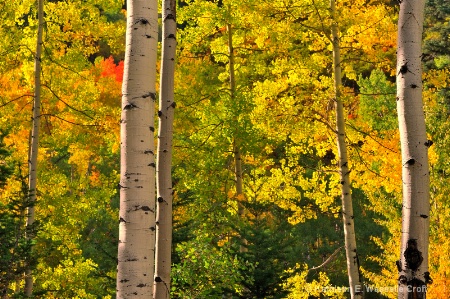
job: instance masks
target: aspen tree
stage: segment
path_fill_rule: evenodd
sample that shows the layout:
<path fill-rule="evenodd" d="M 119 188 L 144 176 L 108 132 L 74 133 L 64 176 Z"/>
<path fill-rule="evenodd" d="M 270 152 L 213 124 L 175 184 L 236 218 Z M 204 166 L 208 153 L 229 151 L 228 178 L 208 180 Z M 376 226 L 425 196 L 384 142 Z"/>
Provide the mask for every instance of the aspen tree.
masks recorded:
<path fill-rule="evenodd" d="M 425 121 L 422 99 L 422 37 L 425 1 L 421 0 L 415 1 L 405 0 L 400 2 L 400 8 L 398 24 L 397 69 L 397 103 L 402 159 L 402 171 L 403 193 L 401 244 L 400 259 L 397 263 L 399 274 L 398 280 L 399 286 L 398 299 L 415 298 L 426 298 L 426 284 L 432 282 L 428 270 L 429 216 L 430 211 L 429 194 L 429 181 L 428 148 L 433 143 L 427 140 Z"/>
<path fill-rule="evenodd" d="M 237 131 L 233 137 L 233 148 L 235 168 L 235 176 L 236 194 L 238 209 L 238 214 L 240 218 L 244 217 L 244 207 L 240 201 L 244 198 L 243 184 L 242 161 L 240 147 L 237 135 Z M 228 36 L 228 45 L 229 67 L 229 84 L 231 100 L 234 101 L 236 100 L 236 91 L 235 68 L 235 60 L 233 44 L 233 37 L 232 26 L 228 23 L 226 26 Z M 246 252 L 247 250 L 245 246 L 247 242 L 243 237 L 241 241 L 240 252 Z M 237 123 L 237 115 L 235 115 L 235 120 Z"/>
<path fill-rule="evenodd" d="M 117 298 L 150 298 L 152 295 L 154 272 L 155 219 L 155 187 L 154 130 L 154 111 L 156 71 L 158 17 L 157 12 L 157 1 L 139 0 L 127 0 L 127 20 L 126 47 L 123 84 L 122 90 L 121 141 L 120 205 L 118 259 L 117 290 Z"/>
<path fill-rule="evenodd" d="M 39 143 L 40 112 L 41 98 L 41 59 L 43 39 L 43 28 L 44 24 L 43 13 L 44 0 L 37 0 L 38 12 L 38 26 L 35 57 L 34 76 L 34 97 L 32 121 L 32 126 L 29 155 L 29 200 L 31 205 L 28 209 L 27 222 L 26 221 L 27 231 L 32 231 L 32 227 L 35 221 L 35 210 L 34 205 L 37 198 L 36 186 L 37 188 L 37 163 Z M 25 286 L 24 288 L 26 296 L 31 297 L 33 290 L 33 278 L 31 268 L 28 266 L 25 277 Z M 26 238 L 30 239 L 34 237 L 34 236 L 28 234 Z"/>
<path fill-rule="evenodd" d="M 330 1 L 332 24 L 333 63 L 334 77 L 335 101 L 336 123 L 336 130 L 338 153 L 338 162 L 341 188 L 342 208 L 342 212 L 344 231 L 347 266 L 349 281 L 349 285 L 352 299 L 363 297 L 362 288 L 359 271 L 359 264 L 357 252 L 356 240 L 354 224 L 354 219 L 351 190 L 350 174 L 345 137 L 345 123 L 343 105 L 341 97 L 342 80 L 341 77 L 341 68 L 340 47 L 338 29 L 336 22 L 336 15 L 335 0 Z"/>
<path fill-rule="evenodd" d="M 174 79 L 176 48 L 176 0 L 164 0 L 162 15 L 163 20 L 162 37 L 162 49 L 159 106 L 160 110 L 158 114 L 159 118 L 157 164 L 156 175 L 157 173 L 157 197 L 156 246 L 155 267 L 154 298 L 159 299 L 169 298 L 170 296 L 172 225 L 172 203 L 173 197 L 171 165 L 172 167 L 172 148 L 173 128 L 174 110 L 175 106 L 174 97 Z"/>

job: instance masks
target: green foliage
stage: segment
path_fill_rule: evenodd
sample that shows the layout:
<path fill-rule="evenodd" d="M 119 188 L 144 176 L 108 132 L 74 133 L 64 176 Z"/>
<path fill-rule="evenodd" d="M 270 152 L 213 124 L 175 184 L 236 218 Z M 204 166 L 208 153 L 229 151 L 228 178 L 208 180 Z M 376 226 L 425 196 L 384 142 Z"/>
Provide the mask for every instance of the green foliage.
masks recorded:
<path fill-rule="evenodd" d="M 175 222 L 172 295 L 176 298 L 296 298 L 325 295 L 303 292 L 305 287 L 344 286 L 348 284 L 343 249 L 323 268 L 311 271 L 343 244 L 335 145 L 328 1 L 321 1 L 190 0 L 180 1 L 177 68 L 174 155 Z M 125 11 L 121 10 L 123 0 L 45 1 L 46 25 L 43 60 L 43 106 L 37 213 L 40 224 L 34 246 L 24 238 L 24 215 L 27 205 L 24 180 L 12 165 L 26 165 L 28 157 L 29 116 L 33 87 L 33 51 L 36 25 L 34 1 L 6 1 L 0 10 L 2 20 L 0 50 L 0 127 L 11 129 L 0 149 L 0 279 L 1 291 L 11 295 L 16 280 L 22 275 L 25 261 L 35 264 L 35 296 L 43 298 L 114 298 L 117 242 L 117 196 L 120 104 Z M 344 74 L 344 103 L 348 118 L 347 138 L 349 147 L 358 250 L 366 282 L 389 284 L 395 272 L 401 203 L 399 195 L 401 185 L 394 84 L 390 83 L 395 75 L 395 6 L 385 6 L 386 1 L 344 1 L 338 3 Z M 434 144 L 430 149 L 432 168 L 432 249 L 448 253 L 448 217 L 450 206 L 446 197 L 450 166 L 449 147 L 448 34 L 449 4 L 444 0 L 428 0 L 423 60 L 429 72 L 424 80 L 428 128 Z M 243 169 L 244 195 L 236 196 L 233 143 L 239 141 Z M 436 253 L 432 258 L 432 276 L 440 287 L 447 284 L 448 262 Z M 236 89 L 232 95 L 229 86 L 230 73 L 227 24 L 233 29 Z M 238 203 L 245 207 L 244 215 L 237 215 Z"/>
<path fill-rule="evenodd" d="M 448 49 L 450 46 L 450 4 L 444 0 L 427 0 L 425 14 L 424 34 L 423 57 L 425 69 L 442 69 L 450 65 L 450 56 L 448 53 Z"/>
<path fill-rule="evenodd" d="M 9 155 L 10 152 L 5 148 L 5 143 L 4 145 L 3 140 L 6 134 L 2 131 L 0 131 L 0 190 L 5 186 L 6 182 L 13 172 L 13 167 L 9 164 L 11 164 L 7 159 Z"/>
<path fill-rule="evenodd" d="M 35 223 L 32 227 L 25 228 L 27 208 L 31 207 L 31 203 L 28 199 L 28 190 L 25 178 L 20 175 L 21 167 L 16 167 L 8 160 L 10 152 L 5 150 L 3 140 L 5 136 L 1 133 L 0 138 L 0 197 L 0 296 L 10 296 L 15 292 L 13 286 L 16 282 L 22 278 L 25 269 L 32 269 L 36 267 L 37 255 L 36 251 L 32 250 L 35 242 L 28 238 L 37 234 L 39 224 Z"/>
<path fill-rule="evenodd" d="M 364 78 L 360 75 L 358 80 L 358 84 L 360 88 L 360 96 L 359 113 L 363 120 L 375 131 L 380 132 L 392 130 L 398 127 L 397 120 L 395 94 L 396 92 L 395 85 L 388 81 L 385 75 L 381 70 L 376 69 L 371 72 L 370 78 Z"/>
<path fill-rule="evenodd" d="M 226 247 L 220 247 L 214 244 L 213 238 L 206 236 L 199 235 L 194 239 L 186 242 L 178 243 L 175 249 L 176 253 L 179 257 L 180 261 L 172 267 L 172 294 L 173 298 L 184 298 L 188 299 L 197 298 L 222 298 L 223 293 L 243 293 L 243 288 L 242 284 L 244 279 L 242 272 L 246 272 L 253 268 L 251 265 L 240 260 L 235 252 Z"/>

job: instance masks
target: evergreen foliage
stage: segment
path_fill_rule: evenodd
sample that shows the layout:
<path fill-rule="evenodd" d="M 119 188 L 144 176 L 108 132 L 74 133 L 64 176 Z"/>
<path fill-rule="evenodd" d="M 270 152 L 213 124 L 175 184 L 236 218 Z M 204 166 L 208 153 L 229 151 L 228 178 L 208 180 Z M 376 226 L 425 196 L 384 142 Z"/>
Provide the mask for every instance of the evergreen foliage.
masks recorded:
<path fill-rule="evenodd" d="M 26 213 L 27 208 L 31 206 L 31 202 L 27 199 L 28 189 L 25 178 L 21 176 L 22 169 L 10 160 L 11 153 L 5 147 L 3 140 L 7 134 L 0 132 L 0 180 L 1 184 L 0 189 L 0 286 L 0 295 L 4 298 L 14 294 L 19 295 L 11 287 L 12 284 L 22 279 L 25 269 L 29 268 L 33 269 L 36 267 L 38 251 L 32 249 L 35 242 L 25 236 L 36 235 L 39 225 L 37 222 L 31 227 L 25 228 Z M 17 190 L 12 192 L 7 189 L 11 190 L 14 185 L 18 186 Z"/>
<path fill-rule="evenodd" d="M 178 2 L 178 11 L 173 168 L 174 223 L 171 294 L 173 298 L 268 298 L 348 298 L 348 292 L 325 292 L 323 287 L 346 287 L 348 283 L 339 196 L 340 181 L 337 171 L 332 65 L 328 1 L 236 0 L 186 0 Z M 8 1 L 1 5 L 0 78 L 0 128 L 9 130 L 2 132 L 0 147 L 0 294 L 9 298 L 21 297 L 23 272 L 27 263 L 34 268 L 36 298 L 114 298 L 116 290 L 119 191 L 120 105 L 127 7 L 122 1 L 45 1 L 45 38 L 42 62 L 42 91 L 41 146 L 38 174 L 37 226 L 31 232 L 25 232 L 26 209 L 29 205 L 23 173 L 27 164 L 32 91 L 34 32 L 36 26 L 34 0 Z M 359 261 L 365 286 L 391 287 L 396 285 L 398 252 L 401 228 L 401 166 L 395 95 L 395 38 L 398 3 L 394 1 L 337 1 L 343 73 L 342 97 L 344 108 L 356 233 Z M 424 38 L 424 104 L 430 143 L 431 189 L 430 274 L 434 281 L 429 287 L 429 298 L 449 298 L 448 257 L 443 253 L 450 252 L 448 182 L 450 171 L 450 90 L 449 25 L 450 5 L 447 0 L 428 0 Z M 243 192 L 237 195 L 234 154 L 236 139 L 241 153 Z M 232 28 L 236 86 L 232 94 L 230 86 L 230 57 L 227 28 Z M 382 290 L 365 294 L 366 298 L 396 298 L 396 293 Z M 37 236 L 33 242 L 26 240 L 25 233 Z M 156 134 L 158 127 L 148 128 Z"/>

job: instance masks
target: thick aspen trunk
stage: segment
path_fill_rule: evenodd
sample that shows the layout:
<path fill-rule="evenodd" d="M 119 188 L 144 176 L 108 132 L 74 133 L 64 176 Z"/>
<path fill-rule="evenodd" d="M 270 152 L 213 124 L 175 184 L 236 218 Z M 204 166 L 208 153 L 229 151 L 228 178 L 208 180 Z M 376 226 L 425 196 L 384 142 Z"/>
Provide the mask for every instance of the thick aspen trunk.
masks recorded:
<path fill-rule="evenodd" d="M 154 296 L 155 299 L 163 299 L 170 298 L 170 286 L 172 231 L 172 203 L 173 197 L 171 168 L 172 164 L 172 148 L 173 128 L 174 110 L 175 106 L 174 97 L 174 79 L 176 48 L 176 0 L 164 0 L 162 15 L 163 19 L 162 42 L 162 48 L 159 107 L 159 130 L 158 135 L 157 172 L 157 219 L 155 269 Z"/>
<path fill-rule="evenodd" d="M 156 99 L 155 91 L 156 73 L 158 12 L 157 1 L 153 0 L 127 0 L 127 27 L 124 75 L 122 90 L 121 143 L 120 205 L 118 259 L 117 288 L 117 298 L 152 298 L 154 271 L 154 253 L 156 225 L 155 220 L 155 174 L 154 141 L 154 103 Z"/>
<path fill-rule="evenodd" d="M 432 144 L 427 139 L 424 113 L 422 99 L 422 77 L 421 54 L 422 36 L 425 0 L 403 0 L 400 4 L 400 11 L 398 25 L 397 72 L 397 105 L 399 124 L 402 158 L 403 203 L 400 260 L 398 266 L 399 275 L 398 279 L 399 285 L 398 299 L 415 298 L 426 298 L 426 284 L 432 282 L 428 270 L 429 215 L 430 211 L 429 194 L 429 181 L 428 148 Z"/>
<path fill-rule="evenodd" d="M 357 251 L 352 202 L 350 176 L 345 137 L 345 124 L 343 106 L 341 98 L 341 90 L 342 86 L 341 73 L 340 46 L 337 25 L 335 19 L 335 0 L 331 0 L 330 3 L 332 19 L 332 33 L 333 55 L 334 79 L 336 114 L 337 147 L 338 147 L 339 168 L 342 197 L 342 211 L 344 231 L 347 266 L 349 281 L 349 285 L 352 299 L 363 298 L 363 287 L 360 280 L 359 265 Z"/>
<path fill-rule="evenodd" d="M 43 12 L 44 0 L 37 0 L 38 12 L 38 26 L 36 47 L 34 75 L 34 98 L 32 122 L 32 126 L 29 155 L 29 195 L 30 207 L 28 208 L 26 228 L 27 226 L 27 232 L 32 231 L 32 227 L 35 221 L 35 210 L 34 206 L 37 198 L 37 169 L 39 141 L 40 115 L 41 89 L 41 58 L 43 38 L 43 25 L 44 27 Z M 25 284 L 24 291 L 27 297 L 31 297 L 33 290 L 33 278 L 31 268 L 27 266 L 25 277 Z M 27 233 L 27 238 L 31 240 L 34 236 Z"/>
<path fill-rule="evenodd" d="M 238 140 L 238 132 L 236 131 L 233 137 L 233 148 L 235 168 L 236 197 L 237 199 L 238 214 L 241 219 L 244 217 L 245 211 L 243 204 L 239 201 L 244 198 L 243 185 L 242 161 L 241 157 L 241 153 Z M 232 101 L 236 101 L 236 93 L 235 70 L 235 64 L 233 42 L 233 37 L 232 28 L 231 24 L 227 24 L 228 42 L 229 68 L 229 83 L 231 99 Z M 247 241 L 245 238 L 241 238 L 240 252 L 247 252 L 247 246 L 246 248 Z M 237 122 L 239 118 L 235 117 L 235 121 Z"/>

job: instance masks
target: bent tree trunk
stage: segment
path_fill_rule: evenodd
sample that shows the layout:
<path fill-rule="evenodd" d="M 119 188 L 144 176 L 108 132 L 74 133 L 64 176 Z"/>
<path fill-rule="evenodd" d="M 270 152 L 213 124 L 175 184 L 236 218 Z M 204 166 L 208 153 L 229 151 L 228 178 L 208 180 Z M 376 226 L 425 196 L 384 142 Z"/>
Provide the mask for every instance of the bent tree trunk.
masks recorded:
<path fill-rule="evenodd" d="M 399 286 L 398 299 L 426 298 L 426 286 L 431 280 L 428 270 L 428 252 L 429 218 L 430 207 L 429 200 L 429 182 L 428 149 L 432 142 L 427 140 L 424 113 L 422 99 L 422 85 L 421 48 L 425 0 L 405 0 L 400 3 L 400 11 L 398 25 L 397 72 L 397 105 L 402 155 L 403 205 L 402 210 L 402 224 L 400 258 L 398 265 L 399 276 L 398 278 Z"/>
<path fill-rule="evenodd" d="M 29 155 L 29 197 L 30 205 L 28 209 L 26 226 L 28 232 L 32 231 L 32 227 L 35 220 L 35 210 L 34 205 L 37 198 L 36 186 L 37 188 L 37 163 L 39 143 L 40 112 L 41 92 L 41 58 L 43 38 L 43 10 L 44 0 L 37 0 L 38 10 L 38 26 L 36 47 L 34 77 L 34 99 L 32 121 L 32 128 Z M 25 285 L 24 289 L 26 296 L 30 297 L 32 295 L 33 287 L 33 278 L 31 269 L 28 264 L 25 275 Z M 32 239 L 34 236 L 27 234 L 27 239 Z"/>
<path fill-rule="evenodd" d="M 174 79 L 176 48 L 176 0 L 163 0 L 163 12 L 162 48 L 159 107 L 158 151 L 157 158 L 157 218 L 155 271 L 154 294 L 154 299 L 163 299 L 170 298 L 170 287 L 172 228 L 172 203 L 173 197 L 171 168 L 172 164 L 172 148 L 173 128 L 174 110 L 175 106 L 174 97 Z"/>
<path fill-rule="evenodd" d="M 127 26 L 124 78 L 122 90 L 121 142 L 120 203 L 117 287 L 117 298 L 151 298 L 152 294 L 154 274 L 155 216 L 155 173 L 154 144 L 154 111 L 156 72 L 157 42 L 157 31 L 158 25 L 156 0 L 127 0 Z"/>
<path fill-rule="evenodd" d="M 354 224 L 354 217 L 352 203 L 351 187 L 349 175 L 350 173 L 348 162 L 347 152 L 345 138 L 345 124 L 343 106 L 341 98 L 341 89 L 342 87 L 340 57 L 340 48 L 337 24 L 335 20 L 335 1 L 331 0 L 330 4 L 332 20 L 332 34 L 333 56 L 335 100 L 336 120 L 336 129 L 339 164 L 340 181 L 341 185 L 342 211 L 344 229 L 346 256 L 350 290 L 352 299 L 358 299 L 363 297 L 363 290 L 360 279 L 359 268 L 359 264 L 357 252 L 355 231 Z"/>

